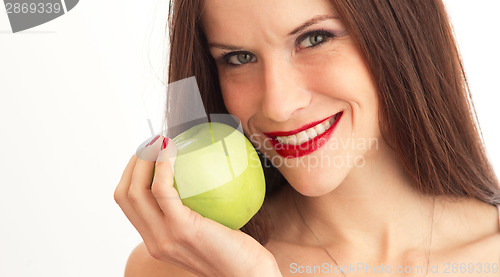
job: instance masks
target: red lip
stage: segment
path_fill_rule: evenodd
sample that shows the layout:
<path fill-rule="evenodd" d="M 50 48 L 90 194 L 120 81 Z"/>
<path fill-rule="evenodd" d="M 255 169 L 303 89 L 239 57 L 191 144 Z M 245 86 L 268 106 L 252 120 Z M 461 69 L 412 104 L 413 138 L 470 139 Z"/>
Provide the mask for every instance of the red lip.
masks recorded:
<path fill-rule="evenodd" d="M 270 137 L 270 141 L 273 147 L 277 153 L 281 156 L 285 158 L 295 158 L 310 154 L 325 144 L 328 140 L 336 126 L 343 114 L 343 112 L 339 112 L 337 117 L 333 124 L 325 132 L 311 140 L 310 140 L 298 145 L 284 144 L 280 143 L 276 138 L 276 136 L 287 136 L 296 134 L 302 131 L 320 123 L 329 118 L 308 124 L 298 129 L 293 131 L 283 132 L 279 132 L 263 133 Z"/>

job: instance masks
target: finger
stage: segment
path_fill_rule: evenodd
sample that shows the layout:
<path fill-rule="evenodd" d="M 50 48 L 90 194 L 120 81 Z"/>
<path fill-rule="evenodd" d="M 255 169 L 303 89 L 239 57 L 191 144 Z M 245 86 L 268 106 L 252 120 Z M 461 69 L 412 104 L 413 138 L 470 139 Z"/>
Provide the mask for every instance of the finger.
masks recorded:
<path fill-rule="evenodd" d="M 182 204 L 182 202 L 177 191 L 174 187 L 174 178 L 173 166 L 170 162 L 175 162 L 175 158 L 177 150 L 174 142 L 170 139 L 166 138 L 164 148 L 159 154 L 155 166 L 155 174 L 152 186 L 152 192 L 164 214 L 171 220 L 183 214 L 186 215 L 186 212 L 191 212 L 191 210 Z"/>
<path fill-rule="evenodd" d="M 123 171 L 122 176 L 120 179 L 120 182 L 118 182 L 118 185 L 115 190 L 115 196 L 119 196 L 117 197 L 120 198 L 123 194 L 123 188 L 127 186 L 123 184 L 123 181 L 125 181 L 131 177 L 134 170 L 135 163 L 137 160 L 137 156 L 134 154 L 129 160 L 127 165 Z M 116 197 L 115 198 L 116 201 Z"/>
<path fill-rule="evenodd" d="M 123 173 L 120 181 L 115 191 L 114 196 L 115 200 L 122 210 L 127 218 L 137 230 L 143 238 L 149 235 L 149 230 L 145 226 L 144 222 L 137 214 L 135 210 L 132 206 L 128 198 L 129 187 L 130 187 L 133 171 L 137 161 L 137 156 L 134 154 L 131 158 Z"/>
<path fill-rule="evenodd" d="M 120 205 L 120 204 L 128 198 L 128 190 L 130 183 L 131 178 L 137 159 L 137 157 L 134 153 L 130 159 L 123 173 L 122 174 L 120 181 L 115 190 L 114 195 L 115 202 Z"/>
<path fill-rule="evenodd" d="M 155 137 L 151 137 L 146 140 L 140 145 L 136 151 L 136 155 L 138 159 L 155 162 L 161 146 L 162 138 L 164 138 L 160 135 L 156 135 Z"/>
<path fill-rule="evenodd" d="M 148 227 L 152 231 L 161 229 L 157 226 L 161 224 L 163 215 L 157 202 L 150 189 L 151 180 L 153 179 L 153 169 L 155 162 L 138 159 L 134 168 L 128 193 L 128 197 L 133 208 L 138 215 Z"/>

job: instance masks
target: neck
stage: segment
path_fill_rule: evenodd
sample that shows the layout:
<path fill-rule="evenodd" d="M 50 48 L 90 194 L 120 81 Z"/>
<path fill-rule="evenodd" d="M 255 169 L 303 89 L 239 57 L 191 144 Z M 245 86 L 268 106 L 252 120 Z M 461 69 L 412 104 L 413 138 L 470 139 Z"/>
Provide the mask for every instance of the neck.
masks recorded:
<path fill-rule="evenodd" d="M 339 186 L 328 194 L 318 197 L 310 197 L 304 196 L 291 189 L 290 194 L 290 199 L 295 199 L 299 211 L 309 228 L 302 228 L 300 232 L 314 244 L 314 238 L 310 233 L 309 227 L 315 234 L 325 247 L 332 249 L 345 249 L 344 253 L 351 252 L 368 257 L 377 257 L 382 260 L 389 260 L 399 256 L 402 252 L 414 249 L 423 254 L 428 247 L 433 209 L 433 198 L 424 195 L 416 191 L 412 179 L 397 161 L 393 151 L 384 145 L 385 149 L 379 149 L 374 153 L 365 156 L 366 165 L 361 168 L 353 168 L 350 173 Z M 293 204 L 291 210 L 296 210 Z"/>

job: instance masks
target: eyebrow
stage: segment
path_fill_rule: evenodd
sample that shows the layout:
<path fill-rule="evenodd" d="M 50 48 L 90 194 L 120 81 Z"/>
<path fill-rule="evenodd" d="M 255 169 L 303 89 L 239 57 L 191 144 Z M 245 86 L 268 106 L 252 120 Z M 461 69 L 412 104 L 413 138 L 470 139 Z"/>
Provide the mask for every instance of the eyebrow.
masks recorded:
<path fill-rule="evenodd" d="M 288 36 L 292 36 L 304 30 L 308 27 L 317 23 L 331 19 L 336 19 L 339 17 L 328 15 L 318 15 L 320 16 L 315 16 L 315 17 L 307 21 L 298 27 L 288 34 Z"/>
<path fill-rule="evenodd" d="M 296 28 L 288 34 L 288 36 L 292 36 L 297 34 L 301 32 L 310 26 L 318 23 L 324 21 L 331 19 L 338 19 L 338 17 L 329 15 L 319 15 L 305 22 L 301 25 Z M 242 50 L 242 48 L 240 47 L 225 44 L 217 43 L 209 43 L 208 46 L 210 48 L 214 47 L 234 51 Z"/>

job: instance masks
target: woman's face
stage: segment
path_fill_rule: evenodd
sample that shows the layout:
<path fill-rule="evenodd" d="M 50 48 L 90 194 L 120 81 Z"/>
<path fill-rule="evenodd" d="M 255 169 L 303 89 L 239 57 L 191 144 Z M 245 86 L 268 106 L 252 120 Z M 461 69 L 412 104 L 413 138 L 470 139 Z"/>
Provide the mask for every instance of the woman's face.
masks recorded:
<path fill-rule="evenodd" d="M 240 119 L 245 133 L 257 148 L 277 167 L 296 190 L 305 195 L 318 196 L 332 191 L 351 173 L 363 167 L 368 159 L 372 159 L 381 137 L 378 124 L 378 108 L 377 91 L 366 64 L 348 32 L 327 0 L 205 0 L 205 6 L 202 16 L 202 25 L 209 44 L 211 56 L 216 60 L 224 102 L 229 112 Z M 333 124 L 330 128 L 326 122 Z M 296 133 L 305 128 L 304 132 Z"/>

